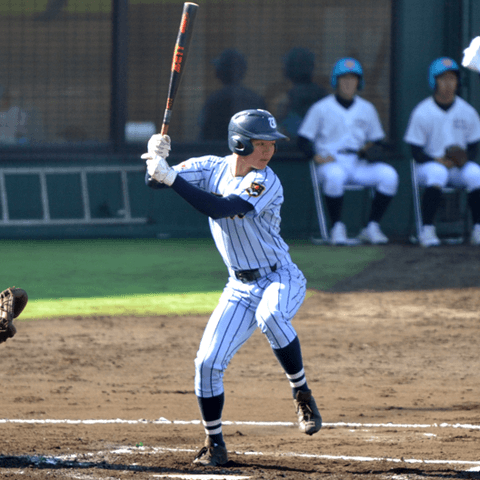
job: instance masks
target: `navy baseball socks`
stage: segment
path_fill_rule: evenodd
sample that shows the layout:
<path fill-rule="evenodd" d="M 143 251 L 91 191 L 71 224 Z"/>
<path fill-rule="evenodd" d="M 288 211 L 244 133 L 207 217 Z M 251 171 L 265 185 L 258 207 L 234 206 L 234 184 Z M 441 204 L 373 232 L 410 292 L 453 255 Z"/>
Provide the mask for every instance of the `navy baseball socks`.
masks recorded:
<path fill-rule="evenodd" d="M 222 393 L 221 395 L 207 398 L 201 397 L 197 397 L 198 404 L 202 415 L 203 423 L 207 436 L 212 439 L 213 443 L 220 445 L 225 446 L 222 430 L 222 420 L 221 420 L 224 403 L 224 394 Z"/>
<path fill-rule="evenodd" d="M 218 466 L 225 465 L 228 461 L 227 451 L 223 437 L 222 428 L 222 420 L 221 420 L 224 403 L 224 394 L 207 398 L 197 397 L 198 404 L 201 412 L 204 427 L 207 435 L 204 446 L 196 456 L 193 462 L 204 466 Z"/>
<path fill-rule="evenodd" d="M 295 409 L 298 417 L 299 427 L 301 432 L 311 435 L 319 431 L 322 425 L 322 419 L 311 391 L 308 387 L 304 370 L 299 338 L 297 336 L 291 343 L 285 347 L 280 349 L 273 349 L 274 353 L 284 370 L 292 388 Z"/>

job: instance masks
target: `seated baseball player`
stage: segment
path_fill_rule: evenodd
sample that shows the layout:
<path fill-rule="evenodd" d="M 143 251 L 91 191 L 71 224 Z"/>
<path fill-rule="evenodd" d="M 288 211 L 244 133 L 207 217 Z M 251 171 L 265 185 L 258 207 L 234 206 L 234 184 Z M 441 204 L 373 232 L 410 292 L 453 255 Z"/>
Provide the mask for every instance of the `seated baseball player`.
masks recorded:
<path fill-rule="evenodd" d="M 330 244 L 335 245 L 349 245 L 346 227 L 342 220 L 342 211 L 344 196 L 344 188 L 347 183 L 376 188 L 367 225 L 363 229 L 357 238 L 363 242 L 374 244 L 386 244 L 389 240 L 380 228 L 380 222 L 397 191 L 399 180 L 398 174 L 394 168 L 382 160 L 386 155 L 382 141 L 385 135 L 374 105 L 356 94 L 364 85 L 363 70 L 359 62 L 352 58 L 343 58 L 334 65 L 331 77 L 331 85 L 335 92 L 313 104 L 308 111 L 298 131 L 298 145 L 308 158 L 314 159 L 324 195 L 326 207 L 331 221 Z"/>
<path fill-rule="evenodd" d="M 278 177 L 268 165 L 276 150 L 276 141 L 288 138 L 277 130 L 276 119 L 267 111 L 255 108 L 239 112 L 232 117 L 228 127 L 228 144 L 232 154 L 225 157 L 207 155 L 189 159 L 171 168 L 165 160 L 170 150 L 170 138 L 165 135 L 154 135 L 149 141 L 148 152 L 142 156 L 147 162 L 146 184 L 156 189 L 169 187 L 200 212 L 208 216 L 212 236 L 228 270 L 229 278 L 218 305 L 208 321 L 195 360 L 195 390 L 206 435 L 205 443 L 193 463 L 208 466 L 221 466 L 229 462 L 222 430 L 222 413 L 225 399 L 223 376 L 231 359 L 258 328 L 266 337 L 289 382 L 301 432 L 310 435 L 320 431 L 322 420 L 306 378 L 299 339 L 291 322 L 303 302 L 306 292 L 306 280 L 289 255 L 287 246 L 280 234 L 280 209 L 283 202 L 283 189 Z"/>
<path fill-rule="evenodd" d="M 441 242 L 437 235 L 434 220 L 442 195 L 442 187 L 449 186 L 466 189 L 468 201 L 472 216 L 473 224 L 470 240 L 471 245 L 480 245 L 480 166 L 475 161 L 477 157 L 480 138 L 480 117 L 473 107 L 457 95 L 459 83 L 459 66 L 452 58 L 442 57 L 433 61 L 429 68 L 429 85 L 434 94 L 420 102 L 412 111 L 404 139 L 411 147 L 412 155 L 416 163 L 416 172 L 418 184 L 424 188 L 422 200 L 422 226 L 419 235 L 419 244 L 424 247 L 439 246 Z"/>

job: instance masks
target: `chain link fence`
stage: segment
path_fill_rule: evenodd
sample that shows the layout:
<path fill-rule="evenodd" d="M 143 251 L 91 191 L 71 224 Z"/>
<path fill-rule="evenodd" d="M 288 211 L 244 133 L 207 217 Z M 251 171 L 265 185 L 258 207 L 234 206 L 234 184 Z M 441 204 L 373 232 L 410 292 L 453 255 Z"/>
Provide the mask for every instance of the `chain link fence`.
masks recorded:
<path fill-rule="evenodd" d="M 103 145 L 118 137 L 112 131 L 112 117 L 120 114 L 117 102 L 112 101 L 112 85 L 118 82 L 126 86 L 123 101 L 126 124 L 114 128 L 126 128 L 126 141 L 137 140 L 160 127 L 166 100 L 172 54 L 184 1 L 172 0 L 21 0 L 0 0 L 0 146 L 71 145 L 84 144 Z M 194 142 L 201 139 L 201 122 L 204 105 L 211 94 L 224 87 L 212 62 L 227 48 L 242 54 L 245 64 L 241 87 L 259 94 L 273 115 L 278 114 L 292 83 L 285 75 L 285 59 L 294 47 L 308 49 L 315 60 L 311 80 L 330 92 L 330 70 L 337 59 L 351 55 L 361 61 L 365 74 L 365 88 L 361 95 L 376 105 L 387 134 L 389 125 L 391 14 L 391 0 L 295 0 L 199 0 L 199 9 L 187 64 L 176 101 L 169 132 L 177 142 Z M 118 18 L 113 13 L 117 2 L 124 3 L 128 28 L 124 35 L 127 47 L 121 59 L 114 56 L 113 33 Z M 112 60 L 127 61 L 126 78 L 113 78 L 112 72 L 123 72 L 112 68 Z"/>

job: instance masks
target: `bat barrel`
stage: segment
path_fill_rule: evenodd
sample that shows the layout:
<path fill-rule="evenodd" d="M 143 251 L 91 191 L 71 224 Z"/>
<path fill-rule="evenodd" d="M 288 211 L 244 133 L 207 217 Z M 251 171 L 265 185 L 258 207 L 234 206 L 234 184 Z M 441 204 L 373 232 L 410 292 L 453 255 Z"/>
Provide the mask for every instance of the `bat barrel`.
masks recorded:
<path fill-rule="evenodd" d="M 184 2 L 183 11 L 174 50 L 172 62 L 169 88 L 162 126 L 161 133 L 167 134 L 171 118 L 173 107 L 181 77 L 183 73 L 188 53 L 193 31 L 193 26 L 196 14 L 198 8 L 198 4 L 190 2 Z"/>

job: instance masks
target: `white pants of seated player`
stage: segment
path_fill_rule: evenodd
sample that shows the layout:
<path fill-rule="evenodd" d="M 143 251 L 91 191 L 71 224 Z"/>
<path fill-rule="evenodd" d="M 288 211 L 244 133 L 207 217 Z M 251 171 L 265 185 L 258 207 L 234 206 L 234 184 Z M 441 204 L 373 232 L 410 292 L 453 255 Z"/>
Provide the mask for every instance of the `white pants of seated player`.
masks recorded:
<path fill-rule="evenodd" d="M 344 184 L 350 184 L 359 185 L 367 187 L 375 187 L 376 190 L 385 195 L 394 196 L 398 190 L 399 177 L 397 172 L 391 165 L 381 162 L 369 163 L 363 160 L 356 160 L 353 162 L 343 161 L 339 161 L 337 156 L 337 161 L 323 164 L 317 166 L 317 174 L 321 183 L 324 194 L 331 197 L 341 197 L 344 193 Z"/>
<path fill-rule="evenodd" d="M 469 161 L 461 168 L 454 167 L 449 169 L 437 162 L 432 161 L 420 164 L 416 164 L 416 175 L 419 186 L 436 186 L 442 188 L 448 185 L 457 188 L 465 188 L 468 193 L 472 191 L 480 188 L 480 166 L 476 163 Z"/>
<path fill-rule="evenodd" d="M 297 335 L 291 321 L 301 306 L 306 294 L 306 280 L 302 273 L 293 263 L 282 267 L 253 283 L 245 284 L 236 279 L 230 278 L 216 307 L 206 326 L 195 361 L 195 392 L 197 396 L 206 398 L 221 395 L 223 391 L 223 374 L 232 358 L 258 327 L 267 338 L 272 348 L 276 349 L 283 348 L 290 344 Z"/>

